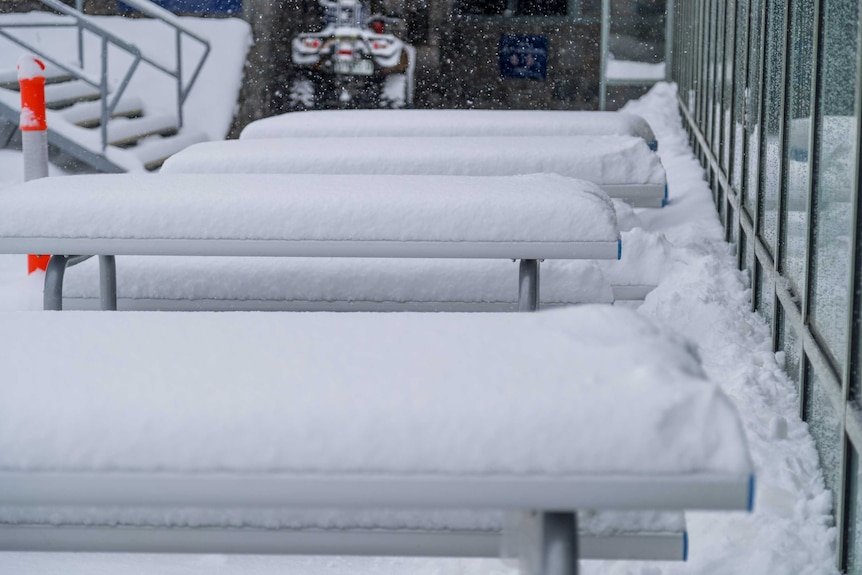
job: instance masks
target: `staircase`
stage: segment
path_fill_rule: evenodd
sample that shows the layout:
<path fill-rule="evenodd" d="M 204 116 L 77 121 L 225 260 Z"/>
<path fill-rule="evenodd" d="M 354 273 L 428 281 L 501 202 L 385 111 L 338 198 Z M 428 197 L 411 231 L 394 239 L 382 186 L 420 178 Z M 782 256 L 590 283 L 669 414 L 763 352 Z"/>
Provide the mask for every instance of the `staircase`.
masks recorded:
<path fill-rule="evenodd" d="M 206 134 L 183 127 L 183 104 L 209 52 L 209 43 L 183 28 L 175 16 L 146 0 L 131 0 L 127 2 L 151 17 L 158 18 L 176 30 L 177 47 L 174 65 L 171 69 L 159 61 L 164 59 L 142 54 L 138 48 L 116 37 L 80 12 L 81 0 L 76 10 L 56 0 L 39 0 L 53 10 L 69 17 L 60 25 L 78 27 L 79 66 L 62 63 L 16 35 L 7 27 L 0 28 L 0 35 L 15 42 L 25 51 L 32 52 L 45 62 L 48 143 L 100 172 L 113 173 L 158 169 L 169 156 L 195 143 L 209 139 Z M 140 62 L 145 62 L 176 79 L 178 108 L 172 113 L 148 113 L 146 102 L 124 90 Z M 18 90 L 17 70 L 0 70 L 0 148 L 4 147 L 16 132 L 20 115 L 20 94 Z M 183 34 L 205 45 L 204 53 L 188 81 L 184 83 L 179 47 Z M 125 51 L 134 58 L 123 78 L 114 86 L 107 79 L 108 45 Z M 96 74 L 84 69 L 82 38 L 84 32 L 98 35 L 102 41 L 101 70 Z"/>

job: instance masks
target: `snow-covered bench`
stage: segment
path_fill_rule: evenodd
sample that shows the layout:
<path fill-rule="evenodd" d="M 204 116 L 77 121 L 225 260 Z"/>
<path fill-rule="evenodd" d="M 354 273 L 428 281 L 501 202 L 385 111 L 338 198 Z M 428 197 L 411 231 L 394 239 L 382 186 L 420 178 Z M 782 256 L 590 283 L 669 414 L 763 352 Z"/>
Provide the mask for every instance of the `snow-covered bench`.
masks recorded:
<path fill-rule="evenodd" d="M 553 173 L 589 181 L 599 185 L 610 197 L 620 199 L 636 207 L 662 207 L 667 200 L 667 183 L 664 169 L 658 156 L 650 150 L 641 138 L 628 136 L 514 136 L 425 137 L 353 137 L 254 139 L 210 142 L 194 145 L 169 158 L 162 167 L 162 173 L 254 173 L 389 174 L 495 176 L 537 173 Z"/>
<path fill-rule="evenodd" d="M 521 517 L 517 549 L 531 573 L 568 574 L 577 572 L 577 511 L 747 510 L 753 495 L 752 467 L 742 429 L 730 400 L 704 376 L 693 349 L 635 313 L 609 306 L 586 306 L 533 314 L 3 314 L 0 367 L 4 399 L 0 406 L 0 549 L 190 551 L 224 546 L 224 551 L 284 553 L 339 544 L 338 525 L 365 528 L 365 533 L 341 532 L 345 552 L 416 545 L 419 538 L 397 543 L 386 529 L 376 531 L 369 526 L 423 527 L 444 537 L 440 525 L 453 527 L 448 543 L 425 538 L 429 550 L 465 555 L 483 545 L 471 538 L 484 513 L 511 513 Z M 303 542 L 294 537 L 310 515 L 321 530 Z"/>
<path fill-rule="evenodd" d="M 410 258 L 497 259 L 520 260 L 518 310 L 537 309 L 540 259 L 618 259 L 621 250 L 614 208 L 608 197 L 593 184 L 553 175 L 482 178 L 434 176 L 363 176 L 186 174 L 182 175 L 95 175 L 36 180 L 0 191 L 0 253 L 37 253 L 53 255 L 45 281 L 45 309 L 61 309 L 63 278 L 69 255 L 101 256 L 103 308 L 116 309 L 116 275 L 113 255 Z"/>
<path fill-rule="evenodd" d="M 511 110 L 334 110 L 293 113 L 258 120 L 247 125 L 240 135 L 241 139 L 298 137 L 419 136 L 586 136 L 627 135 L 641 137 L 652 150 L 657 150 L 657 140 L 648 123 L 638 115 L 620 112 Z"/>

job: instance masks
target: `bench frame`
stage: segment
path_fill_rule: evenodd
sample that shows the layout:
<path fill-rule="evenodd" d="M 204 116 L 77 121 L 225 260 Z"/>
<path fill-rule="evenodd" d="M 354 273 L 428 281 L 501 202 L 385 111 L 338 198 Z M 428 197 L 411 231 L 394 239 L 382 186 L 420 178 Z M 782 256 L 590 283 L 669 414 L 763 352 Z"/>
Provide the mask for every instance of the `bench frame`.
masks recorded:
<path fill-rule="evenodd" d="M 62 310 L 63 292 L 63 283 L 67 267 L 81 262 L 92 256 L 76 256 L 54 255 L 50 259 L 46 272 L 43 296 L 43 310 L 58 311 Z M 519 282 L 518 311 L 536 311 L 539 307 L 539 260 L 533 259 L 521 259 L 519 265 Z M 117 294 L 116 261 L 115 256 L 98 256 L 100 272 L 100 309 L 107 311 L 117 311 Z"/>

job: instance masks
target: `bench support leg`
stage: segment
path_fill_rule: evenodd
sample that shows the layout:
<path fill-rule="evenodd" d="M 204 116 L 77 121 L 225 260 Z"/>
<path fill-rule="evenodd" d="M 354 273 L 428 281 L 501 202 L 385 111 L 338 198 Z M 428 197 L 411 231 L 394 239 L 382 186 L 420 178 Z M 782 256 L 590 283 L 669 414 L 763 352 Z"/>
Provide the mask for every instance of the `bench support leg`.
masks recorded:
<path fill-rule="evenodd" d="M 541 575 L 578 575 L 578 559 L 576 513 L 542 513 L 542 527 L 543 535 L 541 545 L 542 564 Z"/>
<path fill-rule="evenodd" d="M 578 575 L 578 557 L 577 514 L 572 512 L 530 512 L 522 515 L 518 528 L 519 532 L 517 540 L 517 554 L 519 558 L 521 575 Z"/>
<path fill-rule="evenodd" d="M 117 311 L 117 293 L 116 264 L 114 256 L 99 256 L 100 278 L 100 306 L 102 310 L 113 311 Z"/>
<path fill-rule="evenodd" d="M 518 311 L 536 311 L 539 307 L 539 260 L 521 260 L 519 267 L 519 290 Z"/>
<path fill-rule="evenodd" d="M 64 255 L 52 255 L 46 270 L 43 292 L 43 309 L 50 311 L 58 311 L 62 310 L 62 296 L 64 275 L 69 257 Z"/>

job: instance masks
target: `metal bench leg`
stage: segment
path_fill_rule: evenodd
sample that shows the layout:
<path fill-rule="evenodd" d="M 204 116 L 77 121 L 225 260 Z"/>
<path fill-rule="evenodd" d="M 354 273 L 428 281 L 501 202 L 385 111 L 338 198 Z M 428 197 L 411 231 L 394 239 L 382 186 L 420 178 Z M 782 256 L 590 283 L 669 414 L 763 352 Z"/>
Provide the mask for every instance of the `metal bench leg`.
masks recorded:
<path fill-rule="evenodd" d="M 62 302 L 63 280 L 69 256 L 61 255 L 52 255 L 49 261 L 46 271 L 43 293 L 43 310 L 58 311 L 62 310 Z"/>
<path fill-rule="evenodd" d="M 539 260 L 521 260 L 519 267 L 519 290 L 518 311 L 536 311 L 539 307 Z"/>
<path fill-rule="evenodd" d="M 114 256 L 99 256 L 100 278 L 100 306 L 102 310 L 113 311 L 117 311 L 117 292 L 116 265 Z"/>
<path fill-rule="evenodd" d="M 577 515 L 573 512 L 536 512 L 523 513 L 518 524 L 517 553 L 520 564 L 520 575 L 578 575 L 578 556 Z"/>
<path fill-rule="evenodd" d="M 540 575 L 577 575 L 578 571 L 577 527 L 576 513 L 542 513 L 541 565 Z"/>

